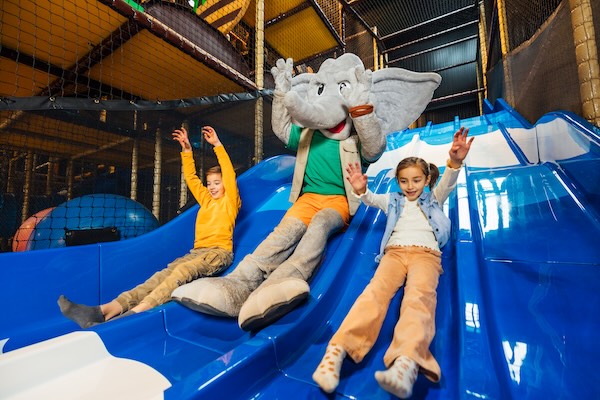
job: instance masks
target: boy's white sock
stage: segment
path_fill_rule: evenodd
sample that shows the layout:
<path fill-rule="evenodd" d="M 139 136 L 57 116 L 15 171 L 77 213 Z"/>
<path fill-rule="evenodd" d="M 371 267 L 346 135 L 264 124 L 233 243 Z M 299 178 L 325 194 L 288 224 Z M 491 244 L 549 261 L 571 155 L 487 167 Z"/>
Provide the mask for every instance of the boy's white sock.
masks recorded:
<path fill-rule="evenodd" d="M 312 376 L 313 380 L 320 386 L 322 390 L 328 393 L 332 393 L 335 390 L 339 383 L 341 366 L 346 355 L 346 351 L 341 346 L 331 343 L 327 347 L 324 357 Z"/>
<path fill-rule="evenodd" d="M 391 367 L 385 371 L 377 371 L 375 374 L 375 378 L 380 386 L 386 391 L 393 394 L 402 399 L 406 399 L 412 395 L 412 390 L 418 374 L 418 364 L 407 356 L 399 356 Z"/>

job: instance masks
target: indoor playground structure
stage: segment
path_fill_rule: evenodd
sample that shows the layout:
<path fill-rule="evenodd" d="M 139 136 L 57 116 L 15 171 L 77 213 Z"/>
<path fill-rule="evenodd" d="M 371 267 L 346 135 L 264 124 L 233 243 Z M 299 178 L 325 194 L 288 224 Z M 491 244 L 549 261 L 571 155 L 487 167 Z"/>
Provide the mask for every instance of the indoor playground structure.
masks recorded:
<path fill-rule="evenodd" d="M 399 190 L 393 171 L 401 158 L 416 155 L 444 169 L 453 133 L 464 125 L 474 140 L 454 190 L 443 207 L 453 225 L 451 239 L 443 249 L 443 269 L 437 293 L 436 334 L 430 347 L 443 372 L 439 384 L 418 375 L 412 399 L 600 399 L 599 341 L 600 275 L 600 94 L 596 38 L 600 38 L 600 5 L 590 0 L 551 0 L 542 5 L 524 0 L 407 0 L 299 0 L 193 1 L 75 0 L 23 2 L 6 0 L 0 4 L 0 270 L 0 301 L 5 306 L 0 323 L 0 399 L 393 399 L 377 383 L 373 374 L 380 369 L 398 317 L 403 291 L 394 296 L 377 343 L 361 364 L 345 359 L 336 392 L 326 395 L 311 378 L 331 337 L 374 273 L 387 216 L 379 210 L 361 205 L 346 230 L 331 237 L 320 265 L 310 280 L 310 296 L 287 314 L 259 331 L 247 332 L 239 328 L 237 320 L 196 312 L 176 302 L 84 329 L 62 315 L 56 301 L 62 293 L 77 303 L 98 305 L 139 284 L 192 247 L 198 206 L 188 194 L 180 169 L 179 144 L 170 140 L 173 128 L 188 127 L 199 176 L 217 161 L 199 133 L 201 125 L 215 126 L 236 170 L 242 203 L 234 234 L 234 260 L 226 275 L 274 229 L 288 208 L 295 158 L 272 133 L 270 120 L 273 83 L 269 71 L 278 58 L 293 58 L 296 74 L 317 69 L 324 60 L 352 51 L 372 70 L 393 67 L 438 72 L 443 81 L 423 115 L 408 128 L 388 135 L 385 153 L 366 170 L 370 190 L 379 194 Z"/>
<path fill-rule="evenodd" d="M 443 370 L 442 382 L 434 385 L 421 376 L 415 387 L 414 397 L 431 399 L 486 398 L 545 398 L 560 393 L 566 398 L 595 398 L 599 388 L 582 380 L 599 378 L 594 368 L 584 373 L 576 366 L 592 365 L 600 349 L 594 338 L 600 324 L 594 313 L 600 307 L 598 262 L 600 250 L 594 243 L 600 232 L 598 202 L 597 170 L 600 163 L 600 136 L 597 128 L 569 113 L 550 113 L 533 126 L 500 100 L 482 116 L 410 130 L 389 137 L 387 152 L 368 171 L 370 189 L 382 193 L 394 189 L 393 172 L 396 160 L 411 153 L 443 166 L 451 136 L 459 125 L 468 127 L 475 141 L 455 194 L 448 200 L 448 211 L 455 227 L 453 241 L 444 249 L 442 278 L 438 289 L 437 334 L 431 347 Z M 123 289 L 136 284 L 190 246 L 196 210 L 192 208 L 154 231 L 127 241 L 2 255 L 4 280 L 27 282 L 26 290 L 35 294 L 35 303 L 27 300 L 21 285 L 7 286 L 2 295 L 5 301 L 24 298 L 2 318 L 3 353 L 0 359 L 0 389 L 6 398 L 34 398 L 64 391 L 90 398 L 122 397 L 179 399 L 196 398 L 327 398 L 311 379 L 329 338 L 373 274 L 385 220 L 381 211 L 362 206 L 347 230 L 333 238 L 321 266 L 312 280 L 310 299 L 280 320 L 256 333 L 242 332 L 236 320 L 203 315 L 172 302 L 144 313 L 82 330 L 61 315 L 55 302 L 61 292 L 88 304 L 110 300 Z M 279 221 L 287 207 L 294 157 L 284 155 L 267 159 L 238 177 L 244 203 L 235 234 L 236 262 L 253 249 Z M 382 360 L 398 314 L 391 311 L 373 351 L 358 365 L 346 360 L 336 396 L 362 399 L 389 398 L 372 377 L 375 371 L 383 368 Z M 390 309 L 398 311 L 400 298 L 396 296 Z"/>

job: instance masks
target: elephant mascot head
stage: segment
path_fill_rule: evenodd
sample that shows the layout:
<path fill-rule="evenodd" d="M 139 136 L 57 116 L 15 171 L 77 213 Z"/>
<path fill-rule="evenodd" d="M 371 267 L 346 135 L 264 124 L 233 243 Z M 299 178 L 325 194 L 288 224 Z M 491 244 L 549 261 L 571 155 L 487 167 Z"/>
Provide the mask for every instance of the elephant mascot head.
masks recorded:
<path fill-rule="evenodd" d="M 375 71 L 366 70 L 360 58 L 353 53 L 346 53 L 335 59 L 327 59 L 321 65 L 317 73 L 302 73 L 292 77 L 293 63 L 291 59 L 279 59 L 271 71 L 275 80 L 275 85 L 272 123 L 275 134 L 287 144 L 287 134 L 290 124 L 321 131 L 326 137 L 342 141 L 346 139 L 355 131 L 359 135 L 364 157 L 367 161 L 375 161 L 385 149 L 385 135 L 403 130 L 419 117 L 431 99 L 435 90 L 441 82 L 441 77 L 434 73 L 419 73 L 399 68 L 388 68 Z M 357 108 L 363 112 L 352 113 Z"/>

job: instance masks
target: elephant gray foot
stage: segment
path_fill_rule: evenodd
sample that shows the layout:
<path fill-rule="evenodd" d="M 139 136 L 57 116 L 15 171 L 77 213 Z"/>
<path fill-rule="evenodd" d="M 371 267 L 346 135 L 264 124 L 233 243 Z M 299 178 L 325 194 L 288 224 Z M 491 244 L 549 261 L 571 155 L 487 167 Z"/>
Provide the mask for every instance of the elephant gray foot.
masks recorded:
<path fill-rule="evenodd" d="M 175 300 L 186 307 L 198 312 L 211 315 L 222 317 L 236 317 L 232 314 L 235 312 L 233 309 L 228 309 L 219 305 L 215 306 L 209 304 L 201 303 L 194 299 L 184 297 Z"/>
<path fill-rule="evenodd" d="M 240 309 L 238 320 L 239 326 L 246 331 L 256 331 L 274 322 L 295 308 L 308 297 L 310 290 L 308 283 L 302 279 L 294 278 L 287 279 L 275 282 L 266 282 L 254 291 L 249 297 Z"/>
<path fill-rule="evenodd" d="M 251 289 L 246 282 L 225 276 L 216 278 L 203 278 L 181 286 L 174 290 L 172 294 L 172 299 L 193 310 L 207 314 L 226 317 L 237 317 L 243 304 L 251 293 Z"/>

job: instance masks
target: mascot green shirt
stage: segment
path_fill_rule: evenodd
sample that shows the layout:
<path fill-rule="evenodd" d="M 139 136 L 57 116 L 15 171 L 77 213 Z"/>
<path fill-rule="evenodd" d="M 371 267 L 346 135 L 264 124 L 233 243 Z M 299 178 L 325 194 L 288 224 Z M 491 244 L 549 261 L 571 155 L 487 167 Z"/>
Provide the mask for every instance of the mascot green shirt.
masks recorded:
<path fill-rule="evenodd" d="M 326 138 L 319 130 L 315 130 L 312 139 L 304 177 L 305 177 L 302 191 L 305 193 L 313 193 L 325 195 L 346 195 L 343 178 L 339 148 L 341 141 Z M 302 128 L 296 125 L 292 125 L 288 144 L 286 147 L 294 151 L 298 149 Z"/>

